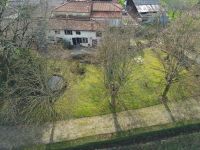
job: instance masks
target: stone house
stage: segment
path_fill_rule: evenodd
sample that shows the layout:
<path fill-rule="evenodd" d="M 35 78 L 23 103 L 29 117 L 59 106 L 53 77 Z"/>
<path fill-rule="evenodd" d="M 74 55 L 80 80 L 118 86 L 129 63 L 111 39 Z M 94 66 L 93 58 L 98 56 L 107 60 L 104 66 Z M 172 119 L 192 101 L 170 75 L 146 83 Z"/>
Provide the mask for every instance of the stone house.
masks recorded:
<path fill-rule="evenodd" d="M 112 1 L 69 1 L 57 7 L 52 11 L 52 15 L 50 19 L 49 20 L 49 32 L 48 34 L 49 40 L 56 42 L 56 41 L 63 40 L 68 42 L 72 45 L 74 46 L 79 45 L 87 47 L 90 46 L 96 46 L 100 40 L 101 38 L 102 33 L 105 29 L 106 27 L 111 26 L 117 27 L 121 26 L 122 22 L 122 7 L 118 4 Z"/>

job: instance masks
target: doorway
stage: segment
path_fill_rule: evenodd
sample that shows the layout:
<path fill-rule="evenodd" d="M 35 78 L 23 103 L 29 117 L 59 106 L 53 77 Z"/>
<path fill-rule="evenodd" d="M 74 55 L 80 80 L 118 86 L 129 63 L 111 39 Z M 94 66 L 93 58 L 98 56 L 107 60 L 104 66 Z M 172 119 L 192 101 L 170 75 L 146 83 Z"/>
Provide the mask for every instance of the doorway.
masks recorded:
<path fill-rule="evenodd" d="M 75 45 L 80 45 L 82 42 L 81 38 L 72 38 L 73 44 L 73 45 L 77 46 Z"/>

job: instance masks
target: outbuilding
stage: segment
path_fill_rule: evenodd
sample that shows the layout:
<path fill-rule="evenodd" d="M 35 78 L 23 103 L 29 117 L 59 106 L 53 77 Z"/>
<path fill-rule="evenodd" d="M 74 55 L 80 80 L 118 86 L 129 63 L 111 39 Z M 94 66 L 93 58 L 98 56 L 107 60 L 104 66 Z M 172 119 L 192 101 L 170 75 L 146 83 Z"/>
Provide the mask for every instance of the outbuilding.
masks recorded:
<path fill-rule="evenodd" d="M 143 22 L 144 23 L 151 23 L 155 21 L 156 19 L 160 21 L 161 23 L 166 24 L 168 19 L 167 18 L 165 9 L 162 7 L 159 0 L 127 0 L 126 4 L 126 8 L 128 12 L 131 16 L 139 21 Z"/>

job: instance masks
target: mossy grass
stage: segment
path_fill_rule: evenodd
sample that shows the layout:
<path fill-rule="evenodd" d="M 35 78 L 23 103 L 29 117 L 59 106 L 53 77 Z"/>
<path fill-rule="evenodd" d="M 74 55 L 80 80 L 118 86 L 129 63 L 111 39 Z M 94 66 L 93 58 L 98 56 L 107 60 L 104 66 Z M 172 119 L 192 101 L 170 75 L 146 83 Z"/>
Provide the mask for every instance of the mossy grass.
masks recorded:
<path fill-rule="evenodd" d="M 77 75 L 70 71 L 70 67 L 75 62 L 63 60 L 49 60 L 49 67 L 54 70 L 53 74 L 58 74 L 62 76 L 66 79 L 68 83 L 68 87 L 65 91 L 63 95 L 59 98 L 55 104 L 56 109 L 59 114 L 63 116 L 63 119 L 88 117 L 108 114 L 112 111 L 109 105 L 109 97 L 104 86 L 102 69 L 99 65 L 85 64 L 85 71 L 84 75 Z M 138 109 L 151 106 L 156 105 L 160 103 L 159 98 L 164 87 L 164 75 L 162 71 L 162 66 L 154 54 L 150 49 L 145 49 L 143 54 L 139 54 L 139 56 L 143 57 L 143 63 L 140 63 L 133 67 L 133 73 L 130 78 L 126 85 L 120 89 L 119 95 L 117 99 L 117 103 L 116 110 L 118 112 L 127 110 Z M 183 82 L 179 82 L 173 85 L 169 93 L 169 100 L 180 100 L 188 96 L 186 88 L 187 81 Z"/>

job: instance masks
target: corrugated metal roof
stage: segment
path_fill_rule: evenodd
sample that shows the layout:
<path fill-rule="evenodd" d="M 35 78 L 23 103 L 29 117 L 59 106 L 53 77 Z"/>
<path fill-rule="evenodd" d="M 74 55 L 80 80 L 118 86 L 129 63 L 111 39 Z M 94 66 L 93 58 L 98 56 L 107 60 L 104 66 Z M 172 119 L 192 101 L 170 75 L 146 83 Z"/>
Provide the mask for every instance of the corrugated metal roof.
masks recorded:
<path fill-rule="evenodd" d="M 134 5 L 159 5 L 160 3 L 160 1 L 158 0 L 134 0 L 132 1 L 136 4 Z"/>
<path fill-rule="evenodd" d="M 136 5 L 136 7 L 139 13 L 152 12 L 156 12 L 160 11 L 160 5 Z"/>

